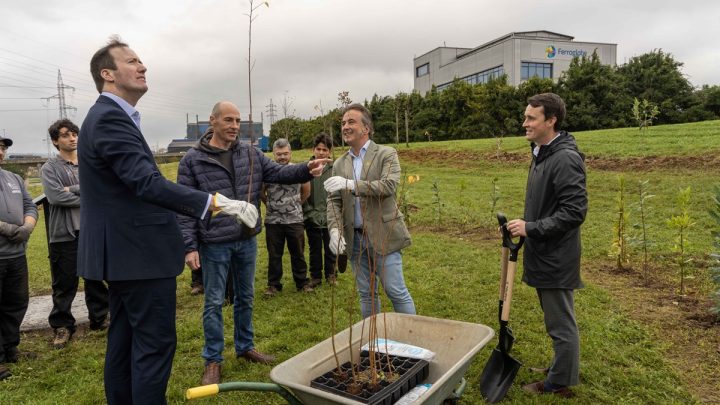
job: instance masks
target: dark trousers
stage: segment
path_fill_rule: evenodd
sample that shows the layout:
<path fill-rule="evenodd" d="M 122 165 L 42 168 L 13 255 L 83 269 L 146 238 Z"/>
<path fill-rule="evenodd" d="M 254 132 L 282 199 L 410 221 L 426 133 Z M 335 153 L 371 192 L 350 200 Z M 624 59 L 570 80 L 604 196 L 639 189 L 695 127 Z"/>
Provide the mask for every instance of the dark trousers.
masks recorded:
<path fill-rule="evenodd" d="M 546 380 L 553 384 L 565 386 L 579 385 L 580 344 L 578 328 L 576 322 L 574 310 L 574 289 L 550 289 L 538 288 L 537 293 L 544 315 L 546 330 L 553 342 L 554 357 Z"/>
<path fill-rule="evenodd" d="M 28 278 L 28 271 L 26 257 L 27 256 L 23 255 L 16 258 L 0 259 L 0 363 L 6 362 L 6 358 L 5 354 L 14 351 L 20 341 L 20 336 L 19 332 L 22 321 L 27 310 L 29 301 Z"/>
<path fill-rule="evenodd" d="M 268 251 L 268 286 L 273 286 L 282 291 L 282 285 L 281 281 L 283 273 L 282 264 L 282 258 L 286 241 L 290 253 L 292 273 L 296 288 L 301 289 L 307 282 L 307 265 L 304 256 L 304 227 L 303 223 L 296 223 L 292 224 L 266 224 L 266 243 Z"/>
<path fill-rule="evenodd" d="M 109 281 L 109 298 L 112 321 L 109 326 L 104 376 L 106 398 L 109 405 L 166 404 L 166 391 L 176 347 L 176 277 L 156 279 L 121 281 Z"/>
<path fill-rule="evenodd" d="M 327 279 L 334 274 L 334 268 L 336 261 L 336 257 L 330 249 L 330 236 L 327 228 L 318 228 L 307 224 L 305 230 L 308 238 L 309 254 L 309 271 L 312 279 L 322 279 L 324 270 L 325 278 Z"/>
<path fill-rule="evenodd" d="M 77 292 L 79 281 L 77 274 L 77 252 L 78 242 L 76 238 L 72 241 L 49 243 L 49 253 L 51 266 L 53 307 L 48 319 L 51 327 L 56 328 L 65 327 L 73 331 L 75 330 L 75 319 L 71 312 L 71 306 Z M 85 299 L 88 310 L 91 327 L 103 325 L 108 313 L 108 291 L 104 281 L 90 280 L 84 279 L 85 289 Z"/>

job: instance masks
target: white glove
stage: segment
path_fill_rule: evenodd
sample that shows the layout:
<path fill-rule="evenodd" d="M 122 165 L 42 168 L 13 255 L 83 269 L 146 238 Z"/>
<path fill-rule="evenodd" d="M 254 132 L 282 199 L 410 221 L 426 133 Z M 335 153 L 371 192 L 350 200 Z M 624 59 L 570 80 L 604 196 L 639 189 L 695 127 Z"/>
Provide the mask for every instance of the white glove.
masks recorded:
<path fill-rule="evenodd" d="M 327 192 L 330 193 L 341 190 L 346 190 L 355 191 L 355 181 L 347 179 L 341 176 L 333 176 L 324 181 L 324 187 Z"/>
<path fill-rule="evenodd" d="M 215 206 L 225 213 L 229 215 L 235 216 L 238 221 L 243 223 L 248 227 L 253 228 L 257 225 L 258 213 L 257 209 L 254 204 L 249 203 L 245 201 L 233 200 L 226 197 L 221 194 L 217 193 L 214 196 L 214 202 Z"/>
<path fill-rule="evenodd" d="M 337 256 L 345 251 L 346 247 L 346 243 L 344 237 L 340 233 L 339 228 L 333 228 L 329 230 L 330 237 L 330 241 L 329 245 L 331 250 L 333 254 Z"/>

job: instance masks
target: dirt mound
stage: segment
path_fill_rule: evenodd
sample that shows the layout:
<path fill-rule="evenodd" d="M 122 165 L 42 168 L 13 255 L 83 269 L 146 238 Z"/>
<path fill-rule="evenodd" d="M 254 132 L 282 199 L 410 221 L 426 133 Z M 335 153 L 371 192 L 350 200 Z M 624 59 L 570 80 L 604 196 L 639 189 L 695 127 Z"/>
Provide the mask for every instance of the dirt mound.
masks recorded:
<path fill-rule="evenodd" d="M 524 165 L 529 163 L 529 155 L 517 153 L 509 153 L 503 152 L 498 155 L 494 153 L 486 152 L 461 151 L 455 150 L 422 149 L 404 150 L 400 149 L 398 152 L 402 161 L 410 161 L 417 164 L 437 164 L 443 166 L 462 168 L 476 167 L 483 163 L 520 164 Z"/>
<path fill-rule="evenodd" d="M 702 154 L 691 156 L 646 156 L 628 157 L 586 156 L 586 166 L 595 170 L 612 171 L 632 171 L 673 170 L 677 169 L 696 170 L 720 169 L 720 154 Z M 416 164 L 433 164 L 461 168 L 469 168 L 476 167 L 483 163 L 494 163 L 514 165 L 527 165 L 530 160 L 530 155 L 526 153 L 515 153 L 501 152 L 499 155 L 493 152 L 482 152 L 430 149 L 421 149 L 405 150 L 399 149 L 399 156 L 404 161 L 410 161 Z"/>

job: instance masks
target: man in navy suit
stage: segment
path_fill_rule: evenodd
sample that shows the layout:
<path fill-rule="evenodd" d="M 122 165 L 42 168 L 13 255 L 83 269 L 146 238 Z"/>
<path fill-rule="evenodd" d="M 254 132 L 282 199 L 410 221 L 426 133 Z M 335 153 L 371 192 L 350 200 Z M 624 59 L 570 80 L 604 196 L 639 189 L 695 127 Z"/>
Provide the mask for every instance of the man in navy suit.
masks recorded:
<path fill-rule="evenodd" d="M 140 129 L 140 113 L 133 107 L 147 90 L 144 66 L 136 54 L 125 44 L 115 38 L 93 55 L 90 65 L 92 75 L 100 96 L 89 112 L 82 126 L 78 150 L 81 189 L 81 230 L 79 234 L 78 275 L 91 280 L 104 280 L 108 282 L 110 319 L 104 377 L 106 397 L 109 404 L 163 404 L 176 346 L 176 278 L 184 268 L 184 244 L 176 219 L 175 211 L 201 219 L 209 209 L 216 210 L 211 195 L 175 184 L 161 175 Z"/>

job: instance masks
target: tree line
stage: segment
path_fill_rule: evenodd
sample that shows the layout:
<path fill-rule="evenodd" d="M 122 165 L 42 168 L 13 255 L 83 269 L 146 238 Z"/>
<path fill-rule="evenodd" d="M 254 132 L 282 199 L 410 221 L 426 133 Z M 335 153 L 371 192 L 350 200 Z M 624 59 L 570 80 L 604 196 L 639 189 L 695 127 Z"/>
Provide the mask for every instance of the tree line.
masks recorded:
<path fill-rule="evenodd" d="M 626 127 L 636 125 L 632 112 L 634 99 L 645 100 L 660 110 L 654 124 L 682 123 L 716 119 L 720 119 L 720 86 L 704 85 L 696 89 L 681 71 L 682 64 L 670 54 L 658 49 L 632 58 L 622 66 L 603 65 L 596 54 L 574 58 L 568 70 L 563 73 L 557 82 L 550 79 L 531 78 L 516 87 L 508 84 L 506 75 L 493 79 L 486 83 L 472 84 L 457 79 L 441 92 L 434 87 L 423 96 L 415 92 L 384 96 L 375 95 L 363 103 L 372 111 L 375 128 L 374 140 L 379 143 L 394 143 L 498 137 L 522 134 L 522 113 L 530 96 L 544 92 L 555 92 L 565 99 L 568 115 L 563 128 L 572 131 Z M 340 144 L 340 116 L 342 108 L 338 107 L 308 120 L 290 116 L 278 121 L 272 126 L 270 133 L 271 141 L 281 137 L 287 138 L 295 148 L 311 146 L 313 137 L 320 132 L 327 132 Z M 341 104 L 350 102 L 346 91 Z"/>

